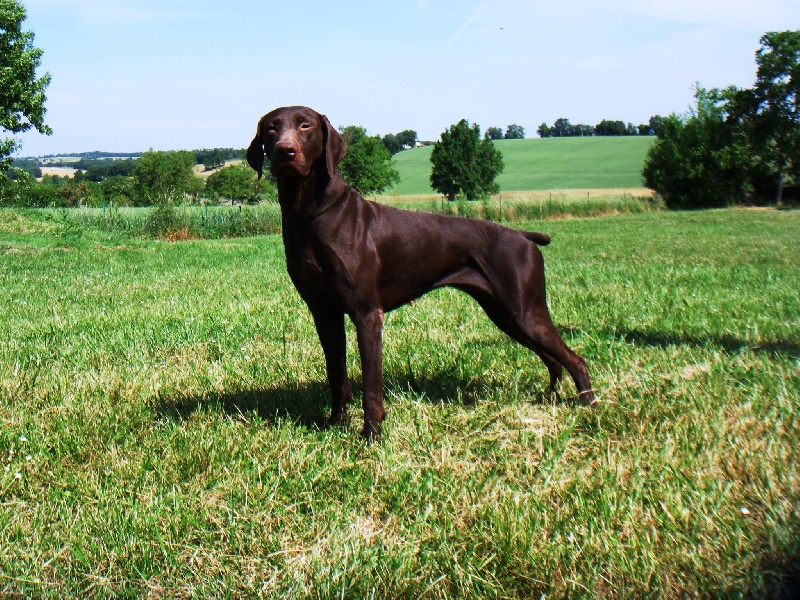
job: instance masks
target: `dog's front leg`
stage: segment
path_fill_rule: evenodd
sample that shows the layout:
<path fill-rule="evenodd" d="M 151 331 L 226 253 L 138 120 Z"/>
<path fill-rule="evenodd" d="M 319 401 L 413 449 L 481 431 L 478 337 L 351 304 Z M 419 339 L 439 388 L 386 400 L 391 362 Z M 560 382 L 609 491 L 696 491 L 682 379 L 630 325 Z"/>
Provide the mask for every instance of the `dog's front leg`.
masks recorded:
<path fill-rule="evenodd" d="M 382 341 L 383 311 L 378 308 L 361 315 L 357 315 L 353 318 L 356 327 L 358 344 L 362 362 L 364 427 L 362 434 L 367 440 L 379 442 L 381 434 L 381 424 L 385 415 L 382 396 Z"/>
<path fill-rule="evenodd" d="M 332 399 L 332 409 L 328 424 L 335 425 L 343 424 L 347 419 L 347 405 L 353 398 L 346 371 L 346 338 L 343 313 L 332 311 L 314 310 L 312 313 L 320 341 L 325 355 L 326 367 Z"/>

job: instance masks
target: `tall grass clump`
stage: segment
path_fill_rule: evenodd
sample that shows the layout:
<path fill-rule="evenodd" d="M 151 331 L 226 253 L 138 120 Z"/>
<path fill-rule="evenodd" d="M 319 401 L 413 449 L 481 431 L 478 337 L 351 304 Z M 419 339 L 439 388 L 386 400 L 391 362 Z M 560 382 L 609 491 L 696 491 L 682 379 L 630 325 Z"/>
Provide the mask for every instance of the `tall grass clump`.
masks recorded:
<path fill-rule="evenodd" d="M 144 232 L 151 237 L 158 238 L 189 239 L 189 221 L 183 211 L 179 211 L 176 207 L 169 203 L 161 203 L 152 208 L 146 218 L 144 225 Z"/>
<path fill-rule="evenodd" d="M 636 196 L 629 194 L 612 194 L 592 195 L 588 192 L 582 196 L 572 194 L 554 193 L 537 194 L 525 193 L 502 194 L 477 201 L 470 201 L 460 198 L 455 201 L 448 201 L 440 197 L 412 197 L 408 198 L 384 196 L 375 200 L 398 208 L 488 220 L 496 222 L 514 223 L 524 221 L 631 214 L 656 211 L 660 209 L 659 200 L 652 196 Z"/>
<path fill-rule="evenodd" d="M 144 208 L 120 207 L 110 206 L 99 208 L 41 209 L 42 218 L 50 219 L 71 227 L 92 228 L 152 239 L 210 239 L 226 237 L 244 237 L 271 234 L 280 231 L 280 210 L 278 204 L 265 203 L 260 205 L 210 206 L 177 206 L 166 204 Z"/>

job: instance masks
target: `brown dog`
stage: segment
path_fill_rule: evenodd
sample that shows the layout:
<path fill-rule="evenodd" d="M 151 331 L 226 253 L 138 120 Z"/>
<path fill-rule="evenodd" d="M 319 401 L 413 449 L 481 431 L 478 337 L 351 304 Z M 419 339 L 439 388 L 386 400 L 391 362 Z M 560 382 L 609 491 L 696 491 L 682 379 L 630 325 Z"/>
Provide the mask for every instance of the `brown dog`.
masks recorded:
<path fill-rule="evenodd" d="M 343 422 L 352 395 L 346 372 L 344 314 L 355 323 L 363 373 L 364 438 L 379 440 L 385 412 L 382 397 L 382 315 L 438 287 L 451 286 L 466 292 L 478 301 L 492 321 L 506 334 L 537 353 L 549 370 L 551 392 L 562 376 L 562 364 L 571 374 L 581 399 L 588 404 L 595 401 L 584 359 L 568 348 L 552 324 L 546 301 L 543 257 L 536 244 L 547 244 L 551 239 L 545 234 L 519 231 L 479 220 L 399 210 L 367 201 L 345 183 L 336 168 L 346 152 L 346 144 L 324 116 L 306 107 L 285 107 L 270 112 L 259 121 L 256 135 L 247 151 L 247 163 L 261 175 L 266 154 L 278 185 L 287 268 L 291 279 L 311 311 L 324 353 L 332 399 L 331 423 Z"/>

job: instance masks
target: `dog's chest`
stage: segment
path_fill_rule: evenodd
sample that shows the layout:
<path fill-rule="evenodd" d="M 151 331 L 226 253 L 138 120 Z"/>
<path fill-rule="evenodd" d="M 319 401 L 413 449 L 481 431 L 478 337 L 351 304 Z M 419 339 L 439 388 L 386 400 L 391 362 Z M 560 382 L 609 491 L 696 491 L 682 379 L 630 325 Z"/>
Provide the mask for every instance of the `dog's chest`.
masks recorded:
<path fill-rule="evenodd" d="M 302 241 L 297 239 L 285 240 L 285 246 L 287 270 L 296 288 L 307 303 L 324 301 L 338 305 L 342 304 L 342 291 L 340 283 L 346 279 L 341 272 L 341 264 L 332 257 L 330 250 L 318 241 L 312 238 L 304 237 Z"/>
<path fill-rule="evenodd" d="M 293 239 L 285 239 L 285 246 L 287 270 L 295 283 L 298 281 L 306 281 L 310 282 L 322 278 L 324 274 L 323 269 L 318 258 L 318 252 L 311 240 L 306 237 L 299 239 L 293 235 Z"/>

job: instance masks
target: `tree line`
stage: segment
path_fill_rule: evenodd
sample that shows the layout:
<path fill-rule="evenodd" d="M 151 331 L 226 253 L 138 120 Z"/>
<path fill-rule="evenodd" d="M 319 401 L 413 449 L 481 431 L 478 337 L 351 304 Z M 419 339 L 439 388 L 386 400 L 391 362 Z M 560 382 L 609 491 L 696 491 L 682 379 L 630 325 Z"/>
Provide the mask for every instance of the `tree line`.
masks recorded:
<path fill-rule="evenodd" d="M 88 180 L 98 182 L 105 178 L 116 175 L 130 175 L 138 159 L 143 153 L 122 153 L 100 152 L 93 152 L 43 156 L 39 158 L 16 158 L 11 160 L 10 166 L 26 170 L 35 177 L 42 177 L 41 167 L 45 166 L 69 168 L 82 172 L 81 176 Z M 213 170 L 222 166 L 229 161 L 242 159 L 245 149 L 241 148 L 213 148 L 209 149 L 192 150 L 196 165 L 203 165 L 207 171 Z"/>
<path fill-rule="evenodd" d="M 584 124 L 572 124 L 567 118 L 560 118 L 555 121 L 552 126 L 543 122 L 537 130 L 537 134 L 542 138 L 571 137 L 610 136 L 657 135 L 663 120 L 662 116 L 654 115 L 649 119 L 648 123 L 636 125 L 618 120 L 609 120 L 605 119 L 593 126 Z"/>
<path fill-rule="evenodd" d="M 151 151 L 142 154 L 139 158 L 116 161 L 98 160 L 97 169 L 91 163 L 86 171 L 77 171 L 74 177 L 44 175 L 39 183 L 34 176 L 22 169 L 14 169 L 15 179 L 0 174 L 0 205 L 75 207 L 80 206 L 157 206 L 197 202 L 202 198 L 205 202 L 218 203 L 226 199 L 239 201 L 268 199 L 276 197 L 275 185 L 267 178 L 258 181 L 249 167 L 241 164 L 220 168 L 206 178 L 198 177 L 195 172 L 196 154 L 190 151 Z M 119 167 L 121 171 L 106 171 L 106 167 Z M 245 154 L 242 148 L 240 158 Z"/>

